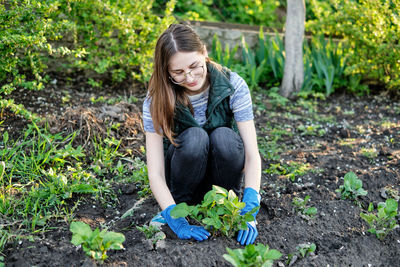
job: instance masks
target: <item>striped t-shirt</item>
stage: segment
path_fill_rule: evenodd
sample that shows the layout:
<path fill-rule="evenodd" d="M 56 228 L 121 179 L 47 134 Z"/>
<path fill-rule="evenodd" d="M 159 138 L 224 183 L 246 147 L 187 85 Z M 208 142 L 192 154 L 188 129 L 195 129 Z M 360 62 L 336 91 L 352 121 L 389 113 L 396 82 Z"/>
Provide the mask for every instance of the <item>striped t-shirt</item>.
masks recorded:
<path fill-rule="evenodd" d="M 237 73 L 231 72 L 230 78 L 230 82 L 233 86 L 235 90 L 233 94 L 230 97 L 230 107 L 234 115 L 234 119 L 238 122 L 246 121 L 251 120 L 254 118 L 252 107 L 252 102 L 250 92 L 248 87 L 244 79 L 240 77 Z M 194 117 L 197 122 L 202 127 L 206 121 L 206 113 L 208 100 L 209 90 L 207 90 L 197 95 L 189 96 L 194 112 Z M 151 115 L 150 111 L 150 107 L 151 99 L 147 97 L 146 98 L 143 104 L 143 118 L 144 130 L 147 132 L 155 132 Z"/>

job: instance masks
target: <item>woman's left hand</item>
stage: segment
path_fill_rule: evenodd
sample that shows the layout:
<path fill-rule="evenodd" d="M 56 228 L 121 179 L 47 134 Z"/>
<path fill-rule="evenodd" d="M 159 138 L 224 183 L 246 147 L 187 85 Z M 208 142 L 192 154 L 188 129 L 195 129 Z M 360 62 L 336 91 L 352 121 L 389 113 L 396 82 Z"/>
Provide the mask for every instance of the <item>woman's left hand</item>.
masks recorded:
<path fill-rule="evenodd" d="M 247 223 L 248 229 L 246 230 L 240 230 L 238 234 L 237 241 L 242 245 L 246 245 L 253 244 L 255 240 L 258 235 L 258 232 L 256 226 L 256 216 L 258 212 L 258 210 L 252 214 L 254 218 L 254 221 L 248 222 Z M 242 215 L 250 211 L 255 208 L 260 206 L 260 199 L 261 199 L 260 195 L 257 191 L 250 187 L 246 187 L 244 191 L 242 202 L 243 202 L 247 205 L 242 209 L 241 214 Z"/>

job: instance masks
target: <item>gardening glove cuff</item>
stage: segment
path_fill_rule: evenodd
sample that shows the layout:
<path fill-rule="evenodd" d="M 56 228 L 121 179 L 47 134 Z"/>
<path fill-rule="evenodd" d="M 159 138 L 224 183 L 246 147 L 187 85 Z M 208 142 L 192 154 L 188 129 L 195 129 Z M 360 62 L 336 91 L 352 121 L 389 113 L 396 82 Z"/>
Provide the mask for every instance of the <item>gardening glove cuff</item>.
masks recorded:
<path fill-rule="evenodd" d="M 169 206 L 164 210 L 162 211 L 162 215 L 173 232 L 181 239 L 189 239 L 193 238 L 198 241 L 202 241 L 206 239 L 210 236 L 210 233 L 206 231 L 203 227 L 199 226 L 190 225 L 186 219 L 184 218 L 172 218 L 170 212 L 171 214 L 172 209 L 177 205 L 175 204 Z"/>
<path fill-rule="evenodd" d="M 261 198 L 260 194 L 254 189 L 250 187 L 248 187 L 244 189 L 244 191 L 242 201 L 247 205 L 242 209 L 241 213 L 242 215 L 252 210 L 253 208 L 258 207 L 260 206 L 260 202 Z M 259 209 L 252 214 L 254 217 L 255 218 L 258 213 Z"/>

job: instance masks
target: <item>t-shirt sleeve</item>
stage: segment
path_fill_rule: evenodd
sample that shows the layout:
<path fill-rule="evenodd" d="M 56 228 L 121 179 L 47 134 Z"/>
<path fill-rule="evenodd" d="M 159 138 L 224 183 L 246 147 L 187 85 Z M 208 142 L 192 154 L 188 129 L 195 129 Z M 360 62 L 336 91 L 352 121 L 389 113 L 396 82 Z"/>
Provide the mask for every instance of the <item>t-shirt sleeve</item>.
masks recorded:
<path fill-rule="evenodd" d="M 230 100 L 230 107 L 234 115 L 235 120 L 238 122 L 253 120 L 254 118 L 252 106 L 252 101 L 249 88 L 247 84 L 242 77 L 240 77 L 236 72 L 231 72 L 230 81 L 234 88 L 235 88 L 235 92 L 231 95 Z"/>
<path fill-rule="evenodd" d="M 153 122 L 150 111 L 150 107 L 151 99 L 147 96 L 144 101 L 143 104 L 143 122 L 144 130 L 147 132 L 156 132 L 154 128 Z"/>

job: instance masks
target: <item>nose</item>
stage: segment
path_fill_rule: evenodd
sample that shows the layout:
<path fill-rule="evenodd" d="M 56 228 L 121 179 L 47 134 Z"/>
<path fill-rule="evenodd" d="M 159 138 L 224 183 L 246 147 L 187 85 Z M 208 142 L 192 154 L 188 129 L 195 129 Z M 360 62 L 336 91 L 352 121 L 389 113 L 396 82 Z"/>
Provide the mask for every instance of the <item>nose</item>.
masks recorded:
<path fill-rule="evenodd" d="M 189 82 L 194 81 L 194 77 L 190 74 L 192 73 L 188 73 L 186 76 L 186 81 Z"/>

